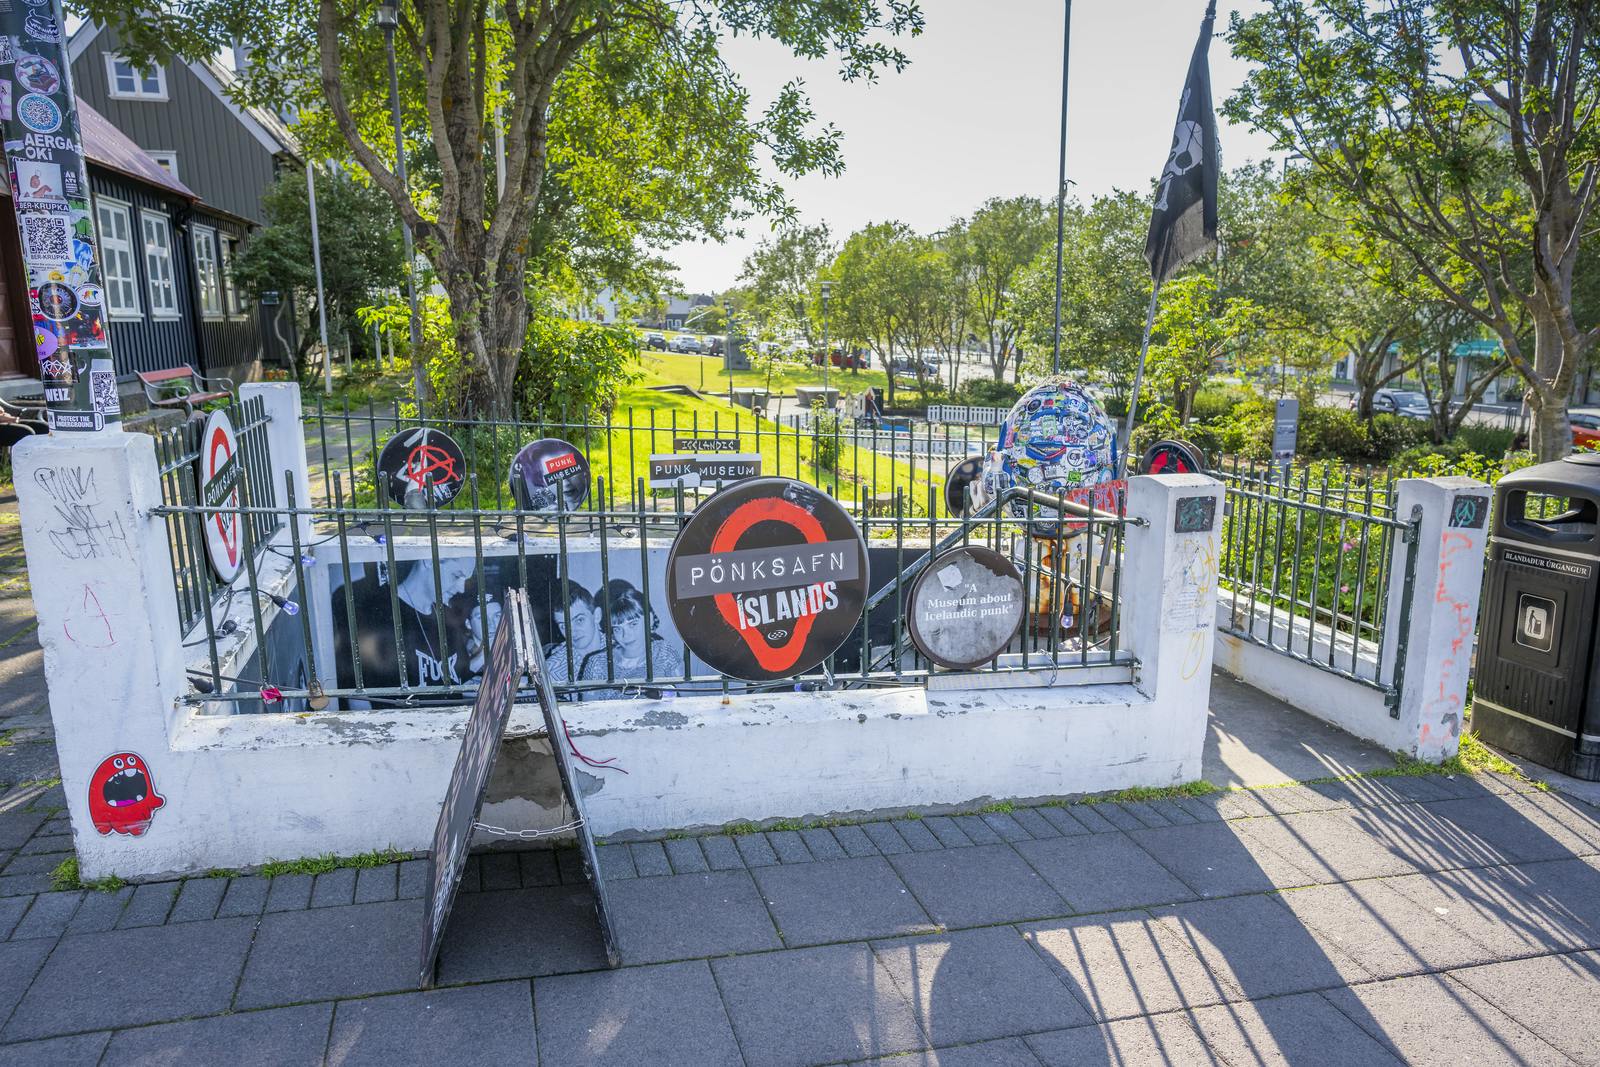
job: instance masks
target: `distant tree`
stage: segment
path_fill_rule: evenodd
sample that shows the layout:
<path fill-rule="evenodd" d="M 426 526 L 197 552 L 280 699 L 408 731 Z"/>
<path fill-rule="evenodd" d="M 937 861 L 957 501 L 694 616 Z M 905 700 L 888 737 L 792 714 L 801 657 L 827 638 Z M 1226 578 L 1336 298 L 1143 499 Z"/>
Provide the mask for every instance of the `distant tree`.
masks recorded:
<path fill-rule="evenodd" d="M 746 284 L 755 302 L 773 307 L 783 313 L 812 347 L 820 340 L 821 324 L 813 311 L 819 272 L 831 262 L 835 253 L 827 224 L 813 226 L 795 225 L 781 226 L 774 237 L 764 238 L 744 262 L 740 280 Z"/>
<path fill-rule="evenodd" d="M 873 223 L 849 236 L 827 272 L 834 282 L 832 302 L 841 337 L 866 344 L 888 373 L 887 403 L 894 404 L 895 378 L 893 366 L 905 329 L 907 280 L 914 268 L 916 235 L 902 222 Z"/>
<path fill-rule="evenodd" d="M 337 171 L 317 177 L 317 205 L 329 339 L 351 330 L 364 348 L 366 332 L 356 318 L 359 308 L 384 302 L 386 293 L 403 285 L 403 256 L 400 231 L 391 201 L 368 183 L 347 173 Z M 294 359 L 297 375 L 303 375 L 310 346 L 319 342 L 317 292 L 306 180 L 302 172 L 285 170 L 267 190 L 262 205 L 267 224 L 244 244 L 234 262 L 234 279 L 241 289 L 257 299 L 267 291 L 294 294 L 294 306 L 303 313 Z"/>
<path fill-rule="evenodd" d="M 1036 197 L 1022 196 L 1009 199 L 994 198 L 982 205 L 965 225 L 962 263 L 971 269 L 972 319 L 975 331 L 984 342 L 995 381 L 1003 380 L 1007 365 L 1011 361 L 1019 325 L 1009 312 L 1010 294 L 1021 273 L 1045 245 L 1053 232 L 1053 213 Z"/>
<path fill-rule="evenodd" d="M 1182 425 L 1190 421 L 1196 392 L 1219 370 L 1244 371 L 1240 342 L 1261 326 L 1262 310 L 1246 298 L 1220 298 L 1214 277 L 1202 272 L 1190 272 L 1163 285 L 1154 331 L 1155 341 L 1150 345 L 1146 378 L 1152 393 L 1170 402 Z"/>

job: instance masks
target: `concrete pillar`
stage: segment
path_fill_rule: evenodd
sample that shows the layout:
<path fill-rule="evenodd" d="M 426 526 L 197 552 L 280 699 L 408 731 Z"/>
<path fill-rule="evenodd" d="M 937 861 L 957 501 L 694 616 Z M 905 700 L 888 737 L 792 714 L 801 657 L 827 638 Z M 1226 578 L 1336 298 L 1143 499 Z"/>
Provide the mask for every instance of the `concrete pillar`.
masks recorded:
<path fill-rule="evenodd" d="M 185 685 L 174 581 L 164 519 L 149 512 L 162 501 L 154 438 L 141 433 L 103 432 L 27 437 L 12 450 L 25 556 L 37 615 L 56 743 L 81 872 L 88 878 L 143 865 L 127 856 L 162 818 L 163 794 L 173 789 L 180 772 L 169 759 L 169 740 L 185 713 L 176 702 Z M 108 791 L 106 782 L 121 775 Z"/>
<path fill-rule="evenodd" d="M 1464 477 L 1400 479 L 1396 487 L 1396 518 L 1405 521 L 1420 515 L 1409 623 L 1402 618 L 1407 555 L 1397 544 L 1389 582 L 1386 632 L 1381 636 L 1384 679 L 1393 681 L 1399 671 L 1400 694 L 1391 716 L 1399 721 L 1400 750 L 1421 759 L 1436 761 L 1452 757 L 1457 750 L 1471 664 L 1485 557 L 1490 491 L 1484 482 Z M 1402 632 L 1408 638 L 1404 663 L 1396 662 Z"/>
<path fill-rule="evenodd" d="M 271 504 L 286 509 L 289 504 L 285 473 L 293 475 L 294 499 L 298 508 L 308 508 L 311 502 L 305 430 L 302 420 L 301 390 L 297 383 L 260 382 L 244 384 L 239 390 L 241 401 L 259 398 L 271 421 L 266 428 L 266 437 L 271 457 L 272 482 L 274 494 Z M 311 536 L 311 516 L 301 515 L 297 520 L 302 544 L 308 543 Z M 257 501 L 258 506 L 269 502 Z"/>
<path fill-rule="evenodd" d="M 1203 744 L 1214 642 L 1223 488 L 1220 482 L 1199 474 L 1138 476 L 1129 480 L 1128 511 L 1131 516 L 1149 521 L 1148 525 L 1128 528 L 1123 573 L 1123 617 L 1126 645 L 1140 662 L 1134 683 L 1143 694 L 1164 704 L 1174 701 L 1195 709 L 1195 746 Z"/>

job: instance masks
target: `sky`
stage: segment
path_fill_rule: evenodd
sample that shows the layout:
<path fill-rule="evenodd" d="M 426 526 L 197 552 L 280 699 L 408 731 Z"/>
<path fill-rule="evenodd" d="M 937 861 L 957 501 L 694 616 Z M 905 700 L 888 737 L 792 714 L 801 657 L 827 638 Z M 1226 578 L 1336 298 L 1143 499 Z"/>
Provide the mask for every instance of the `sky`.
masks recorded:
<path fill-rule="evenodd" d="M 752 95 L 752 107 L 764 107 L 786 81 L 804 78 L 819 119 L 839 126 L 846 169 L 837 179 L 812 176 L 784 184 L 804 223 L 827 222 L 837 241 L 870 222 L 897 219 L 924 233 L 937 231 L 991 197 L 1030 194 L 1052 200 L 1058 165 L 1063 2 L 1053 0 L 920 0 L 927 21 L 923 35 L 899 42 L 912 62 L 902 73 L 884 72 L 875 84 L 841 82 L 835 61 L 801 61 L 779 45 L 743 38 L 726 41 L 723 53 Z M 1078 0 L 1073 5 L 1066 172 L 1075 194 L 1086 199 L 1119 188 L 1147 188 L 1166 161 L 1183 81 L 1205 7 L 1204 0 Z M 755 218 L 725 243 L 689 242 L 668 250 L 686 291 L 714 293 L 736 282 L 745 257 L 771 229 L 769 221 Z M 1232 9 L 1250 14 L 1266 5 L 1260 0 L 1218 0 L 1217 31 L 1210 53 L 1214 100 L 1219 108 L 1247 72 L 1220 37 Z M 1217 118 L 1224 167 L 1271 155 L 1265 137 Z"/>

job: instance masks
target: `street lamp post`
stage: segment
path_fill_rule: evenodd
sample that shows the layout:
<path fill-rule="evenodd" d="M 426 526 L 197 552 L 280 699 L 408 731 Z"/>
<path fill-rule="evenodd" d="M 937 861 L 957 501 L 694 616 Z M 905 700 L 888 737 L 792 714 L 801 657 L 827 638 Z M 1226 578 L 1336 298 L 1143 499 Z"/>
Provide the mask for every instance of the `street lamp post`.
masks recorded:
<path fill-rule="evenodd" d="M 409 197 L 409 190 L 398 86 L 394 38 L 398 23 L 398 0 L 381 0 L 374 19 L 384 34 L 389 87 L 389 98 L 395 137 L 396 163 L 396 176 Z M 415 256 L 412 231 L 408 221 L 401 216 L 409 313 L 409 335 L 416 395 L 419 402 L 426 396 L 426 377 L 419 357 L 421 349 L 420 325 L 415 280 Z"/>
<path fill-rule="evenodd" d="M 820 284 L 823 318 L 823 383 L 826 399 L 829 375 L 829 366 L 831 362 L 831 353 L 829 343 L 829 303 L 832 285 L 831 280 L 823 279 Z"/>

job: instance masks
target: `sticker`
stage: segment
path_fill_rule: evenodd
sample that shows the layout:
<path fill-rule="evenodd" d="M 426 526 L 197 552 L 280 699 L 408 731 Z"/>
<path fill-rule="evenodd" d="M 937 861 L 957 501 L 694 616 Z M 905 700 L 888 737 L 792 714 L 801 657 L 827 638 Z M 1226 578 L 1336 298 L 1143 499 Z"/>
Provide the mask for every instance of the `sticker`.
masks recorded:
<path fill-rule="evenodd" d="M 1449 527 L 1458 528 L 1481 529 L 1485 527 L 1489 509 L 1489 498 L 1485 495 L 1464 495 L 1456 498 L 1452 506 L 1449 522 Z"/>
<path fill-rule="evenodd" d="M 72 288 L 61 282 L 52 281 L 39 286 L 37 293 L 37 300 L 40 313 L 50 319 L 60 322 L 70 319 L 78 312 L 78 298 Z"/>
<path fill-rule="evenodd" d="M 81 305 L 92 307 L 100 307 L 103 302 L 103 290 L 98 285 L 83 285 L 76 290 L 77 296 Z"/>
<path fill-rule="evenodd" d="M 9 64 L 14 62 L 14 52 L 11 38 L 7 36 L 0 36 L 0 65 Z"/>
<path fill-rule="evenodd" d="M 461 446 L 446 432 L 427 428 L 416 428 L 398 432 L 386 442 L 378 460 L 378 473 L 386 480 L 390 503 L 412 511 L 446 506 L 458 495 L 465 483 L 466 463 Z"/>
<path fill-rule="evenodd" d="M 229 509 L 239 508 L 241 498 L 240 485 L 242 468 L 238 453 L 238 442 L 231 420 L 224 410 L 215 410 L 207 417 L 201 437 L 200 455 L 196 461 L 201 506 L 212 511 L 202 519 L 207 556 L 218 578 L 225 583 L 231 583 L 238 575 L 242 562 L 242 524 L 238 513 Z"/>
<path fill-rule="evenodd" d="M 14 162 L 18 195 L 21 200 L 27 202 L 46 202 L 64 206 L 64 188 L 60 164 L 19 159 Z"/>
<path fill-rule="evenodd" d="M 1024 588 L 1020 572 L 1004 555 L 982 546 L 970 545 L 952 549 L 935 558 L 929 571 L 919 576 L 911 587 L 907 610 L 909 634 L 917 647 L 930 661 L 951 669 L 970 670 L 994 659 L 1010 645 L 1022 627 L 1024 612 Z"/>
<path fill-rule="evenodd" d="M 61 37 L 60 28 L 54 18 L 44 12 L 30 12 L 24 21 L 24 31 L 35 40 L 49 42 L 59 42 Z"/>
<path fill-rule="evenodd" d="M 1213 495 L 1178 497 L 1174 511 L 1174 533 L 1203 533 L 1212 531 L 1215 527 L 1216 499 Z"/>
<path fill-rule="evenodd" d="M 48 95 L 54 95 L 61 87 L 61 79 L 57 68 L 51 61 L 43 57 L 22 52 L 15 60 L 15 78 L 27 91 Z"/>
<path fill-rule="evenodd" d="M 70 259 L 73 251 L 72 215 L 61 212 L 23 212 L 20 216 L 24 249 L 30 268 L 36 263 L 65 261 Z"/>
<path fill-rule="evenodd" d="M 590 466 L 580 450 L 566 441 L 554 438 L 546 438 L 532 442 L 521 449 L 511 463 L 509 474 L 510 491 L 519 509 L 527 510 L 554 511 L 559 508 L 565 511 L 578 510 L 587 498 L 590 486 Z"/>
<path fill-rule="evenodd" d="M 675 626 L 691 650 L 716 671 L 745 680 L 768 680 L 796 676 L 817 667 L 844 642 L 858 623 L 868 594 L 868 559 L 862 535 L 841 505 L 817 488 L 791 479 L 765 478 L 739 483 L 712 496 L 694 512 L 673 543 L 668 560 L 668 602 Z"/>
<path fill-rule="evenodd" d="M 58 105 L 48 97 L 35 93 L 30 93 L 23 96 L 15 105 L 15 116 L 27 129 L 39 134 L 52 134 L 59 130 L 62 122 L 62 112 Z"/>
<path fill-rule="evenodd" d="M 154 812 L 165 805 L 165 799 L 156 792 L 149 768 L 142 757 L 130 752 L 122 752 L 108 757 L 99 764 L 91 778 L 88 797 L 91 822 L 101 835 L 116 833 L 138 837 L 143 835 L 150 825 Z"/>

